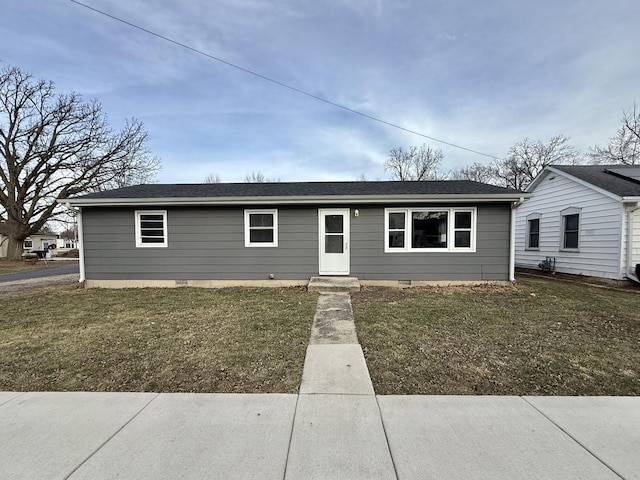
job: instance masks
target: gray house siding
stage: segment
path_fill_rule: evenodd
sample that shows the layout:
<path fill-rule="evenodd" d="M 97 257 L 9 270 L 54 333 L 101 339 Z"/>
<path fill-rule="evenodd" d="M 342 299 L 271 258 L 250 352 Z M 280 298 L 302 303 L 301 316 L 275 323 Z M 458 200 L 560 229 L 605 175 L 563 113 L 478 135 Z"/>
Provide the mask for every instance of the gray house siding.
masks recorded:
<path fill-rule="evenodd" d="M 139 210 L 167 210 L 168 248 L 135 248 L 135 208 L 83 207 L 84 250 L 86 279 L 95 280 L 267 280 L 270 274 L 281 280 L 302 280 L 318 274 L 318 209 L 327 206 L 278 207 L 278 247 L 244 247 L 244 207 L 143 208 Z M 507 203 L 478 205 L 476 253 L 420 253 L 416 252 L 384 253 L 384 207 L 350 205 L 350 209 L 359 208 L 359 217 L 351 216 L 351 274 L 365 280 L 465 280 L 508 280 L 510 207 Z"/>
<path fill-rule="evenodd" d="M 84 208 L 83 215 L 86 278 L 94 280 L 158 280 L 162 279 L 179 280 L 226 280 L 267 279 L 272 272 L 278 279 L 289 280 L 304 278 L 317 273 L 317 246 L 318 242 L 317 209 L 279 209 L 279 247 L 245 248 L 244 237 L 244 208 L 167 208 L 168 248 L 135 248 L 134 208 L 104 208 L 94 209 Z M 144 210 L 161 210 L 158 208 L 148 208 Z"/>

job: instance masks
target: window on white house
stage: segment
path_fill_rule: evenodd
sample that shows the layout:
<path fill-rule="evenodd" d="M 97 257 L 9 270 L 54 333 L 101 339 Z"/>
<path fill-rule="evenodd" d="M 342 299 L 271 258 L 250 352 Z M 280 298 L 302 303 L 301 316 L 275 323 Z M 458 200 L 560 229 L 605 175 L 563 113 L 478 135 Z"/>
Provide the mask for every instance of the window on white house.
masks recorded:
<path fill-rule="evenodd" d="M 245 210 L 244 222 L 245 242 L 246 247 L 278 247 L 278 230 L 277 209 L 271 209 L 269 210 Z"/>
<path fill-rule="evenodd" d="M 540 218 L 532 218 L 527 220 L 527 249 L 539 249 L 540 229 Z"/>
<path fill-rule="evenodd" d="M 563 243 L 562 245 L 564 249 L 578 249 L 579 243 L 579 231 L 580 215 L 577 213 L 573 213 L 571 214 L 563 215 Z"/>
<path fill-rule="evenodd" d="M 23 244 L 23 248 L 25 249 L 29 249 L 33 248 L 33 243 L 32 239 L 28 238 L 24 240 Z"/>
<path fill-rule="evenodd" d="M 385 209 L 385 252 L 432 251 L 475 251 L 475 234 L 476 208 L 439 208 L 435 209 L 415 208 L 413 209 Z"/>
<path fill-rule="evenodd" d="M 167 211 L 135 211 L 136 247 L 168 247 L 167 222 Z"/>

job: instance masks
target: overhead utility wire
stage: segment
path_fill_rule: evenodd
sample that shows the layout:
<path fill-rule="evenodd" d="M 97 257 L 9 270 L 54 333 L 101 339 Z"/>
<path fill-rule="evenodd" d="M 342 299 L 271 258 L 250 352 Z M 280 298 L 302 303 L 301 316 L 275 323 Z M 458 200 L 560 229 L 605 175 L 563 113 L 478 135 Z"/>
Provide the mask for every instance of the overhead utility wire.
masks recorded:
<path fill-rule="evenodd" d="M 150 30 L 90 6 L 76 0 L 70 0 L 71 2 L 136 29 L 211 59 L 287 89 L 352 113 L 386 125 L 430 140 L 459 149 L 494 159 L 498 159 L 496 156 L 485 153 L 439 139 L 370 115 L 334 102 L 266 76 L 220 58 Z"/>

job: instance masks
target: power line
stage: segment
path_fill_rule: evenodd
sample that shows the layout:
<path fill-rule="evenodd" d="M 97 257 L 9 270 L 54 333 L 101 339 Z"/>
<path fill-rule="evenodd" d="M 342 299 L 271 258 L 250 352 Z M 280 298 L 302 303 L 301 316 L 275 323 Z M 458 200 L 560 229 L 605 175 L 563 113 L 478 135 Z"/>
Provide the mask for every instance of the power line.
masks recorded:
<path fill-rule="evenodd" d="M 70 0 L 71 2 L 119 22 L 198 54 L 221 63 L 279 86 L 346 111 L 403 131 L 449 146 L 494 159 L 499 157 L 439 139 L 402 126 L 362 112 L 321 97 L 266 76 L 190 46 L 130 22 L 85 4 L 77 0 Z"/>

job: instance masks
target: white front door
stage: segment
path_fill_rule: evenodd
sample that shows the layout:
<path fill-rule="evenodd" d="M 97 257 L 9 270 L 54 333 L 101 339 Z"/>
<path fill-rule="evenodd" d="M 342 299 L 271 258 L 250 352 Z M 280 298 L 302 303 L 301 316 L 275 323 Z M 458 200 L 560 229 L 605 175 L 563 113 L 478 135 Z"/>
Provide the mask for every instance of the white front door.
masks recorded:
<path fill-rule="evenodd" d="M 319 209 L 319 274 L 324 275 L 348 275 L 350 272 L 349 249 L 349 219 L 350 211 L 347 207 L 346 209 Z"/>

